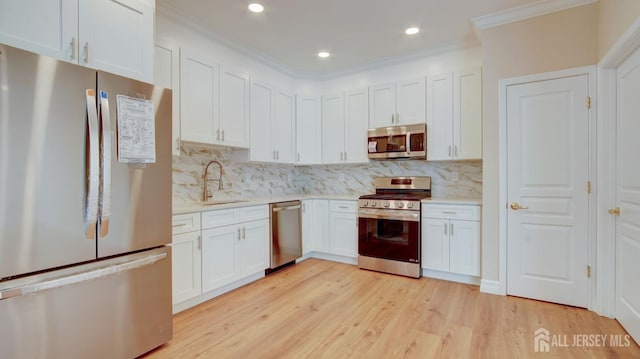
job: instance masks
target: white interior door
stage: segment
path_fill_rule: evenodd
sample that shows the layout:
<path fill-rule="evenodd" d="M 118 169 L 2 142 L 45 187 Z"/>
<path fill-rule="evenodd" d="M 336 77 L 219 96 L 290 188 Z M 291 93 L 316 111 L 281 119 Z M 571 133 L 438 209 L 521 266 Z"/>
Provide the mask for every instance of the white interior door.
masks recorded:
<path fill-rule="evenodd" d="M 582 307 L 588 307 L 588 284 L 587 271 L 589 247 L 589 204 L 587 186 L 589 179 L 589 111 L 585 103 L 589 95 L 589 75 L 582 75 L 507 86 L 507 193 L 509 204 L 507 220 L 507 294 Z"/>
<path fill-rule="evenodd" d="M 640 112 L 640 103 L 637 98 L 640 91 L 640 50 L 637 50 L 617 68 L 617 127 L 616 200 L 621 212 L 616 223 L 616 317 L 634 339 L 640 344 L 640 286 L 637 281 L 640 274 L 640 169 L 637 158 L 640 148 L 639 142 L 640 136 L 640 122 L 637 117 Z"/>

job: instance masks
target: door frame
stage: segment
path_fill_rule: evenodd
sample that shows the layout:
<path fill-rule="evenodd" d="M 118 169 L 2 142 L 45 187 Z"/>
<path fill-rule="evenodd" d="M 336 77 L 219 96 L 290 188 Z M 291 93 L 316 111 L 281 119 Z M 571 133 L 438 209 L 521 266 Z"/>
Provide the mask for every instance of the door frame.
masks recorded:
<path fill-rule="evenodd" d="M 589 239 L 588 264 L 591 268 L 591 276 L 588 281 L 588 309 L 593 310 L 596 299 L 595 273 L 597 273 L 596 264 L 596 192 L 597 185 L 596 158 L 596 115 L 597 111 L 596 90 L 596 65 L 588 66 L 505 79 L 499 80 L 499 202 L 500 209 L 499 214 L 499 269 L 498 294 L 507 295 L 507 212 L 508 201 L 507 188 L 507 90 L 509 86 L 554 79 L 585 75 L 589 77 L 589 87 L 588 92 L 591 99 L 591 111 L 589 111 L 589 178 L 591 182 L 592 190 L 589 200 Z"/>
<path fill-rule="evenodd" d="M 600 185 L 597 192 L 597 226 L 598 230 L 597 259 L 600 264 L 600 273 L 597 278 L 598 295 L 596 305 L 593 310 L 600 314 L 608 317 L 615 318 L 616 288 L 616 219 L 608 213 L 608 209 L 616 207 L 616 158 L 617 106 L 617 67 L 624 62 L 630 54 L 640 47 L 640 18 L 633 23 L 609 50 L 597 65 L 598 79 L 598 95 L 601 101 L 598 113 L 598 180 Z"/>

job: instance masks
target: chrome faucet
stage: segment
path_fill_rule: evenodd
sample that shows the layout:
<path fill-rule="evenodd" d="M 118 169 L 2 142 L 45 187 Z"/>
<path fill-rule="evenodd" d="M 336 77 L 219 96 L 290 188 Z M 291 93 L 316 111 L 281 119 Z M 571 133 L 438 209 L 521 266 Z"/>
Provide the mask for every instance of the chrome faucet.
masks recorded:
<path fill-rule="evenodd" d="M 203 202 L 207 202 L 207 200 L 213 197 L 208 184 L 209 182 L 216 181 L 218 182 L 218 190 L 223 190 L 223 185 L 222 176 L 224 172 L 221 163 L 216 160 L 211 160 L 205 167 L 203 178 L 203 197 L 202 195 Z M 217 164 L 219 168 L 219 178 L 216 180 L 208 180 L 208 171 L 211 164 Z"/>

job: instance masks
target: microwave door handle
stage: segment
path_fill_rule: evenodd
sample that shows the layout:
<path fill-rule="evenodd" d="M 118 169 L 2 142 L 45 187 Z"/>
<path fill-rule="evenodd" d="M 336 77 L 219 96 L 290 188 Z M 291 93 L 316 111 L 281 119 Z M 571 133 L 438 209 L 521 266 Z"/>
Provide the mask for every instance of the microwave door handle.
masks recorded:
<path fill-rule="evenodd" d="M 84 212 L 85 238 L 91 240 L 95 239 L 97 230 L 99 193 L 99 179 L 100 175 L 99 156 L 99 134 L 97 110 L 96 106 L 95 89 L 87 89 L 85 92 L 87 138 L 85 146 L 86 165 L 85 194 Z"/>
<path fill-rule="evenodd" d="M 112 135 L 109 106 L 108 95 L 105 91 L 100 91 L 100 115 L 102 135 L 101 158 L 101 182 L 100 189 L 101 193 L 100 200 L 100 237 L 103 238 L 107 236 L 109 231 L 109 220 L 111 209 L 111 166 L 112 144 Z"/>

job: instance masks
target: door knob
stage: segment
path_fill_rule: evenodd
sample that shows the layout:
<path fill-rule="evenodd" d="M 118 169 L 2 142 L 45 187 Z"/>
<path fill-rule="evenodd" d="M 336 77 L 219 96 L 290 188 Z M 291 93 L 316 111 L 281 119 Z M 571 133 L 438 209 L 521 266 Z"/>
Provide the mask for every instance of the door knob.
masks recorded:
<path fill-rule="evenodd" d="M 609 214 L 617 216 L 620 216 L 621 212 L 620 208 L 618 207 L 617 207 L 613 209 L 609 209 L 608 212 Z"/>
<path fill-rule="evenodd" d="M 512 202 L 510 205 L 511 209 L 514 210 L 520 210 L 527 209 L 530 207 L 526 206 L 523 206 L 521 205 L 517 202 Z"/>

